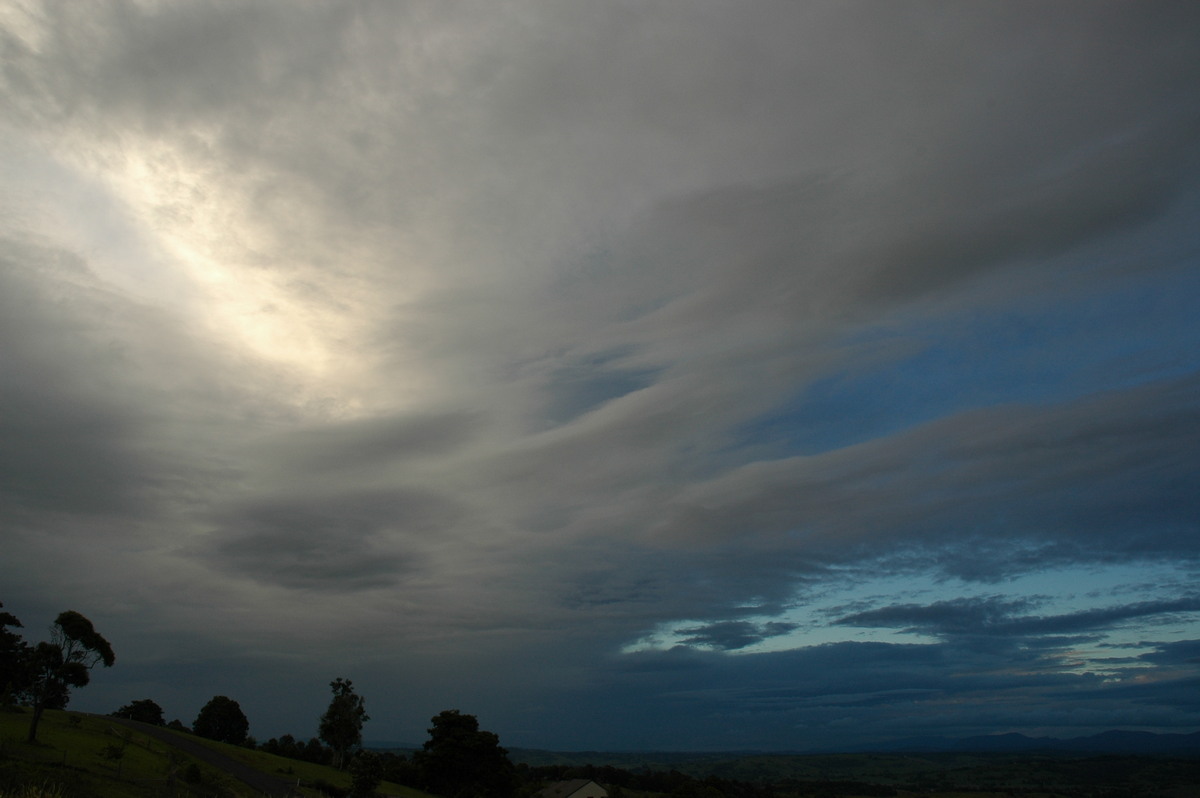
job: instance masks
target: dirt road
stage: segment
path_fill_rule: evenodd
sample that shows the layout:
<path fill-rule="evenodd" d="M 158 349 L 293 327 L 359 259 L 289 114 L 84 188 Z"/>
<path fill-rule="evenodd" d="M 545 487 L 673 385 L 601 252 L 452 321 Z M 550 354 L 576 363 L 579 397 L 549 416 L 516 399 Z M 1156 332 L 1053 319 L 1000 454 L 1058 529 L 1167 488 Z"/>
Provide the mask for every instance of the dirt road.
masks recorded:
<path fill-rule="evenodd" d="M 106 720 L 128 727 L 173 747 L 235 778 L 266 796 L 284 798 L 299 794 L 294 788 L 296 783 L 259 771 L 208 747 L 199 741 L 172 732 L 161 727 L 120 718 L 107 717 Z"/>

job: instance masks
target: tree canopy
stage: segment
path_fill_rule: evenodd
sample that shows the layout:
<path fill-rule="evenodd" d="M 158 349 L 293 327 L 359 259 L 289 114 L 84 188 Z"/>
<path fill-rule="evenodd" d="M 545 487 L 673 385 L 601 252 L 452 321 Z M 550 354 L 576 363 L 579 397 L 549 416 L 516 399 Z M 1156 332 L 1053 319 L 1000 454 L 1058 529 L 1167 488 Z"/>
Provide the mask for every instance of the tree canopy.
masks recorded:
<path fill-rule="evenodd" d="M 383 780 L 384 772 L 384 767 L 382 759 L 378 754 L 370 751 L 364 751 L 355 756 L 349 767 L 352 778 L 351 798 L 370 798 Z"/>
<path fill-rule="evenodd" d="M 447 798 L 509 798 L 515 790 L 516 780 L 515 769 L 495 733 L 480 730 L 477 717 L 454 710 L 446 710 L 432 718 L 432 726 L 429 730 L 430 738 L 414 756 L 414 761 L 421 773 L 425 788 Z"/>
<path fill-rule="evenodd" d="M 64 708 L 69 700 L 71 687 L 82 687 L 89 683 L 91 669 L 99 664 L 110 667 L 116 660 L 110 643 L 96 631 L 91 621 L 77 611 L 66 611 L 59 614 L 51 628 L 51 639 L 47 642 L 41 642 L 25 652 L 26 681 L 21 691 L 30 699 L 34 709 L 29 729 L 28 742 L 36 741 L 37 726 L 46 708 Z"/>
<path fill-rule="evenodd" d="M 361 732 L 363 725 L 369 718 L 365 711 L 364 699 L 355 693 L 351 680 L 339 677 L 329 684 L 333 694 L 329 707 L 320 719 L 319 737 L 334 750 L 334 765 L 340 769 L 345 765 L 347 752 L 361 744 L 362 738 Z"/>
<path fill-rule="evenodd" d="M 22 628 L 21 622 L 11 613 L 0 611 L 0 706 L 8 705 L 23 688 L 26 676 L 26 655 L 28 647 L 17 632 L 10 631 L 7 627 Z M 0 601 L 0 609 L 4 606 Z"/>
<path fill-rule="evenodd" d="M 134 700 L 111 714 L 115 717 L 125 718 L 154 725 L 163 726 L 165 722 L 162 708 L 151 699 Z"/>
<path fill-rule="evenodd" d="M 241 745 L 245 740 L 249 730 L 249 722 L 238 702 L 222 695 L 213 697 L 200 711 L 193 724 L 193 732 L 200 736 L 217 741 Z"/>

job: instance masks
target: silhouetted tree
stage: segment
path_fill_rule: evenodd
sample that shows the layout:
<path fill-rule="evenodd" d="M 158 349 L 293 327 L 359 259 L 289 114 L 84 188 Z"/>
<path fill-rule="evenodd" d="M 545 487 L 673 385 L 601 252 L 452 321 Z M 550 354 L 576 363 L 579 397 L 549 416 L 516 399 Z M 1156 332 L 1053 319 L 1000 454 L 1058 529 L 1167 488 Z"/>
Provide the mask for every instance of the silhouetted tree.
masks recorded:
<path fill-rule="evenodd" d="M 193 732 L 198 735 L 213 740 L 239 745 L 246 739 L 249 728 L 248 719 L 237 702 L 225 696 L 214 696 L 201 710 L 193 724 Z"/>
<path fill-rule="evenodd" d="M 424 786 L 429 790 L 447 798 L 510 798 L 516 787 L 515 769 L 495 733 L 480 730 L 475 716 L 461 713 L 457 710 L 447 710 L 432 718 L 432 726 L 429 730 L 430 738 L 414 756 L 414 762 L 420 770 Z"/>
<path fill-rule="evenodd" d="M 90 680 L 90 670 L 99 663 L 109 668 L 116 659 L 109 642 L 95 630 L 91 621 L 76 611 L 65 611 L 58 616 L 51 628 L 51 641 L 39 643 L 26 654 L 27 682 L 22 690 L 30 699 L 33 711 L 27 739 L 30 743 L 35 742 L 38 725 L 45 708 L 64 708 L 69 700 L 70 688 L 86 686 Z"/>
<path fill-rule="evenodd" d="M 304 744 L 300 742 L 290 734 L 286 734 L 279 740 L 280 754 L 287 757 L 295 759 L 303 759 Z"/>
<path fill-rule="evenodd" d="M 27 674 L 28 646 L 17 633 L 10 631 L 7 627 L 23 628 L 21 622 L 13 615 L 7 612 L 0 612 L 0 709 L 7 709 L 15 705 L 15 696 L 20 693 L 25 685 Z M 0 609 L 4 605 L 0 601 Z"/>
<path fill-rule="evenodd" d="M 377 754 L 368 751 L 358 753 L 351 762 L 349 768 L 352 778 L 352 789 L 350 795 L 354 798 L 370 798 L 383 780 L 383 762 Z"/>
<path fill-rule="evenodd" d="M 155 702 L 149 699 L 143 699 L 134 701 L 120 708 L 111 715 L 115 717 L 123 718 L 159 726 L 165 725 L 162 708 Z"/>
<path fill-rule="evenodd" d="M 404 786 L 419 787 L 421 783 L 420 771 L 409 758 L 393 751 L 386 751 L 380 753 L 384 771 L 384 780 L 393 782 Z"/>
<path fill-rule="evenodd" d="M 270 738 L 261 745 L 261 750 L 276 755 L 294 759 L 302 759 L 303 744 L 300 744 L 291 734 L 286 734 L 279 738 Z"/>
<path fill-rule="evenodd" d="M 339 677 L 329 684 L 333 693 L 333 697 L 326 711 L 320 718 L 319 733 L 320 739 L 329 745 L 333 751 L 335 768 L 341 769 L 345 766 L 347 752 L 361 744 L 362 738 L 361 730 L 363 725 L 369 718 L 365 711 L 364 699 L 354 693 L 352 681 Z"/>
<path fill-rule="evenodd" d="M 317 764 L 330 764 L 332 760 L 331 750 L 322 745 L 317 738 L 314 737 L 309 739 L 300 752 L 299 758 L 305 761 Z"/>

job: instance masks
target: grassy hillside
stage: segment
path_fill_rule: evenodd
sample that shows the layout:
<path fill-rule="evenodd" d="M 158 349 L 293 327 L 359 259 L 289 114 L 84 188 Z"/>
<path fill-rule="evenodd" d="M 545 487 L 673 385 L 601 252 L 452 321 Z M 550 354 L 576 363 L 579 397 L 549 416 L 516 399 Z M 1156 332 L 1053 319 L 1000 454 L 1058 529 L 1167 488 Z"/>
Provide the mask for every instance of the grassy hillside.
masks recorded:
<path fill-rule="evenodd" d="M 173 777 L 179 782 L 192 760 L 175 756 L 161 744 L 155 744 L 134 733 L 127 739 L 119 735 L 117 729 L 103 719 L 47 710 L 40 726 L 38 743 L 31 745 L 25 743 L 30 713 L 0 713 L 0 790 L 4 795 L 17 794 L 31 784 L 45 786 L 64 796 L 93 795 L 99 798 L 117 798 L 157 794 Z M 213 789 L 222 785 L 217 773 L 205 773 L 197 763 L 197 770 L 188 773 L 201 784 L 206 780 Z"/>
<path fill-rule="evenodd" d="M 203 744 L 255 769 L 290 780 L 297 780 L 302 784 L 326 783 L 340 788 L 349 788 L 351 783 L 350 775 L 327 766 L 286 758 L 263 752 L 217 742 L 201 738 L 191 737 Z M 376 791 L 377 795 L 401 798 L 436 798 L 415 788 L 384 782 Z"/>
<path fill-rule="evenodd" d="M 174 794 L 180 796 L 257 796 L 254 791 L 237 780 L 160 742 L 103 718 L 69 712 L 47 711 L 39 728 L 38 743 L 32 746 L 25 743 L 30 715 L 27 711 L 19 713 L 0 712 L 0 798 L 37 798 L 42 793 L 63 798 L 145 798 Z M 314 785 L 326 784 L 341 788 L 350 787 L 350 775 L 328 767 L 288 759 L 248 749 L 190 737 L 250 767 L 281 778 L 298 781 L 305 795 L 320 796 Z M 430 798 L 425 793 L 385 782 L 378 793 L 406 798 Z"/>

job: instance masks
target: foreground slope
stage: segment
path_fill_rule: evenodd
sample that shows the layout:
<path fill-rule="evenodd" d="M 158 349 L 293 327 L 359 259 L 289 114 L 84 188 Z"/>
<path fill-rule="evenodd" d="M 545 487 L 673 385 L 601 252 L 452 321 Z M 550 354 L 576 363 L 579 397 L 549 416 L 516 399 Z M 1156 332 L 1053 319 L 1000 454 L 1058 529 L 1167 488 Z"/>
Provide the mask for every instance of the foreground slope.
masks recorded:
<path fill-rule="evenodd" d="M 246 796 L 320 795 L 318 787 L 327 786 L 344 790 L 350 786 L 350 776 L 335 769 L 208 740 L 172 730 L 117 718 L 48 710 L 39 731 L 39 743 L 30 746 L 24 742 L 29 720 L 28 712 L 0 712 L 0 795 L 17 794 L 29 784 L 48 785 L 64 797 L 93 796 L 100 798 L 136 798 L 160 795 L 178 788 L 179 794 Z M 379 789 L 379 794 L 409 798 L 428 798 L 423 792 L 385 782 Z"/>

